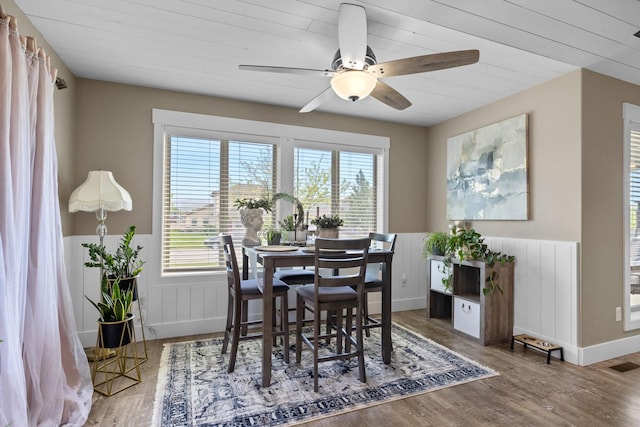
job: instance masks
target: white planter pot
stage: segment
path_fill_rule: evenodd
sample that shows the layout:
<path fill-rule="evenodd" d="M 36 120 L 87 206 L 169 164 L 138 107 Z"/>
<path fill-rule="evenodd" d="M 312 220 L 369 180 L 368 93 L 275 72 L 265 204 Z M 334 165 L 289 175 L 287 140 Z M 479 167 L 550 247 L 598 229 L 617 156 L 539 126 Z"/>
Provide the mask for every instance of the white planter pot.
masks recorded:
<path fill-rule="evenodd" d="M 323 238 L 338 238 L 339 236 L 339 228 L 319 228 L 318 231 L 318 237 Z"/>
<path fill-rule="evenodd" d="M 306 242 L 307 238 L 307 231 L 305 230 L 299 230 L 297 231 L 286 231 L 282 232 L 282 236 L 285 242 Z"/>

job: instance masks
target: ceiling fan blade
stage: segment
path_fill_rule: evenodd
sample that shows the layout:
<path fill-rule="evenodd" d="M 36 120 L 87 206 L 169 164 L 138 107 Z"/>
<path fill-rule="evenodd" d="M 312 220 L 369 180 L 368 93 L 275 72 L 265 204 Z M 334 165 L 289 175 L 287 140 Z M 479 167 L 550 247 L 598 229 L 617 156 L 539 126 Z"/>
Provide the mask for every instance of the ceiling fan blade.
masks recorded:
<path fill-rule="evenodd" d="M 332 98 L 334 93 L 332 88 L 329 87 L 314 98 L 301 109 L 299 111 L 300 113 L 304 113 L 312 111 L 317 108 L 322 104 Z"/>
<path fill-rule="evenodd" d="M 462 51 L 455 51 L 407 58 L 376 64 L 367 69 L 379 78 L 411 74 L 419 73 L 473 64 L 479 60 L 479 50 L 464 50 Z"/>
<path fill-rule="evenodd" d="M 336 72 L 329 70 L 306 69 L 300 68 L 282 67 L 270 66 L 248 65 L 239 65 L 240 70 L 256 71 L 265 72 L 281 73 L 286 74 L 309 75 L 332 77 Z"/>
<path fill-rule="evenodd" d="M 410 101 L 394 89 L 388 85 L 379 80 L 378 80 L 374 89 L 371 94 L 374 98 L 398 110 L 403 110 L 407 108 L 413 104 Z"/>
<path fill-rule="evenodd" d="M 344 68 L 362 70 L 365 64 L 365 58 L 367 46 L 367 27 L 366 12 L 364 8 L 360 6 L 346 3 L 342 3 L 339 8 L 339 12 L 338 31 L 340 55 L 342 59 L 342 64 Z"/>

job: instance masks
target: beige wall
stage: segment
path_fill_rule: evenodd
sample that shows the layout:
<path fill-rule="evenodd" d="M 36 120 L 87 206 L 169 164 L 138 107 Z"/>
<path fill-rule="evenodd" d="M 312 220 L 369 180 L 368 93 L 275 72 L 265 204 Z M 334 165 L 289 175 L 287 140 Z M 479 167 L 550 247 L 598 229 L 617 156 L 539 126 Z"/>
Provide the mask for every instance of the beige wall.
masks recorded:
<path fill-rule="evenodd" d="M 584 347 L 637 334 L 622 332 L 622 322 L 615 322 L 614 309 L 623 303 L 622 238 L 622 102 L 640 103 L 640 87 L 588 71 L 577 71 L 517 94 L 428 129 L 321 113 L 301 114 L 293 109 L 81 79 L 76 79 L 25 17 L 12 0 L 3 0 L 5 12 L 17 17 L 21 33 L 34 36 L 52 57 L 52 63 L 69 85 L 68 89 L 55 91 L 56 142 L 59 172 L 59 195 L 64 235 L 94 234 L 96 223 L 94 215 L 89 213 L 68 214 L 67 203 L 71 191 L 85 180 L 88 170 L 111 169 L 117 180 L 132 194 L 134 211 L 109 213 L 109 234 L 122 234 L 130 224 L 136 224 L 140 233 L 151 234 L 152 193 L 152 137 L 151 108 L 158 108 L 387 136 L 391 138 L 390 163 L 390 232 L 411 232 L 446 230 L 446 141 L 449 137 L 523 113 L 529 116 L 529 143 L 530 221 L 477 221 L 471 225 L 483 234 L 502 237 L 579 241 L 581 248 L 580 296 L 580 346 Z"/>
<path fill-rule="evenodd" d="M 58 171 L 59 200 L 61 207 L 62 229 L 64 235 L 74 235 L 71 218 L 66 207 L 68 202 L 69 195 L 74 190 L 75 161 L 74 157 L 75 135 L 75 107 L 76 79 L 57 54 L 49 45 L 44 38 L 33 26 L 23 13 L 12 0 L 2 0 L 2 6 L 6 14 L 13 16 L 17 19 L 18 29 L 21 35 L 34 37 L 39 47 L 43 47 L 50 56 L 52 67 L 58 69 L 58 76 L 66 81 L 69 87 L 63 90 L 54 89 L 55 131 L 56 148 L 58 159 Z"/>
<path fill-rule="evenodd" d="M 636 332 L 624 333 L 620 322 L 615 322 L 615 307 L 623 306 L 623 250 L 624 230 L 623 217 L 624 195 L 622 191 L 623 173 L 623 120 L 622 103 L 627 102 L 640 105 L 640 87 L 589 71 L 583 71 L 582 104 L 583 125 L 582 130 L 583 151 L 582 162 L 582 272 L 582 342 L 585 346 L 637 334 Z"/>
<path fill-rule="evenodd" d="M 581 127 L 580 104 L 581 76 L 579 70 L 460 116 L 428 129 L 428 187 L 427 230 L 446 230 L 449 223 L 446 218 L 446 158 L 447 138 L 524 113 L 528 115 L 529 221 L 475 221 L 470 224 L 482 234 L 501 237 L 580 241 L 580 166 L 580 133 Z"/>
<path fill-rule="evenodd" d="M 386 136 L 391 140 L 390 157 L 389 228 L 393 233 L 426 231 L 426 218 L 424 214 L 430 202 L 423 190 L 427 185 L 427 155 L 426 132 L 424 128 L 322 113 L 301 114 L 293 109 L 232 100 L 82 79 L 78 79 L 77 114 L 77 169 L 74 177 L 76 186 L 82 183 L 90 169 L 110 169 L 119 183 L 130 192 L 133 200 L 133 212 L 109 212 L 108 225 L 110 234 L 121 234 L 130 224 L 135 224 L 139 233 L 150 234 L 152 229 L 152 186 L 153 128 L 151 120 L 152 109 L 156 108 L 335 130 Z M 96 221 L 93 214 L 77 213 L 75 219 L 75 234 L 90 234 L 95 232 Z"/>
<path fill-rule="evenodd" d="M 623 305 L 623 216 L 622 172 L 623 150 L 622 102 L 640 103 L 640 87 L 586 70 L 579 70 L 443 123 L 428 129 L 429 167 L 427 196 L 431 202 L 427 209 L 427 230 L 446 230 L 446 139 L 452 136 L 523 113 L 529 114 L 529 191 L 530 221 L 476 221 L 471 225 L 484 235 L 523 238 L 577 241 L 581 247 L 579 345 L 585 347 L 639 334 L 635 331 L 624 333 L 622 322 L 615 322 L 615 308 Z"/>

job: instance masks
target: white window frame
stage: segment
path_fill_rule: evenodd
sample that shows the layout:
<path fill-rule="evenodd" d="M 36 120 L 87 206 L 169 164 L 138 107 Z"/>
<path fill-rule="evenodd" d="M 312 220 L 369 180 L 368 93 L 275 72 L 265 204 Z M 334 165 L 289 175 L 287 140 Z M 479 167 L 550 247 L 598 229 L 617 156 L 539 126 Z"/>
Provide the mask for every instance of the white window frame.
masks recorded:
<path fill-rule="evenodd" d="M 383 233 L 388 230 L 389 151 L 391 142 L 389 137 L 298 126 L 183 112 L 158 109 L 152 109 L 152 121 L 154 129 L 152 244 L 154 249 L 152 255 L 156 260 L 161 260 L 162 216 L 162 191 L 165 138 L 167 134 L 181 134 L 187 136 L 209 137 L 213 134 L 217 136 L 224 134 L 250 136 L 254 141 L 277 142 L 280 151 L 278 157 L 281 188 L 278 191 L 292 192 L 293 168 L 282 167 L 282 165 L 293 165 L 293 149 L 295 145 L 316 146 L 331 150 L 349 150 L 382 154 L 383 159 L 383 198 L 381 208 Z M 200 272 L 162 273 L 162 262 L 158 261 L 157 266 L 149 271 L 151 283 L 166 284 L 184 281 L 194 282 L 189 277 L 198 276 L 207 277 L 213 274 L 223 274 L 219 272 Z"/>
<path fill-rule="evenodd" d="M 624 264 L 623 268 L 624 286 L 623 329 L 627 331 L 640 328 L 640 311 L 631 309 L 631 293 L 630 236 L 631 238 L 629 203 L 630 187 L 630 165 L 631 131 L 640 129 L 640 106 L 627 103 L 623 103 L 623 117 L 624 123 L 623 130 L 624 134 L 623 187 L 623 201 L 624 205 L 623 212 L 624 234 L 624 254 L 623 258 Z"/>

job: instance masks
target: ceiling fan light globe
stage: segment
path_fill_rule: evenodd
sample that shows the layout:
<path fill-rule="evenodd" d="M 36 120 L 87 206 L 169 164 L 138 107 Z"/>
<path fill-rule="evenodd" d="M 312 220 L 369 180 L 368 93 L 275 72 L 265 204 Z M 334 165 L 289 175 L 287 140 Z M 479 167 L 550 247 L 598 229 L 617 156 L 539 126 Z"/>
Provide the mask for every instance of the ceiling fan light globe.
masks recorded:
<path fill-rule="evenodd" d="M 336 74 L 331 80 L 330 84 L 334 91 L 340 98 L 353 101 L 363 99 L 370 95 L 377 83 L 377 78 L 368 72 L 356 70 L 350 70 Z"/>

